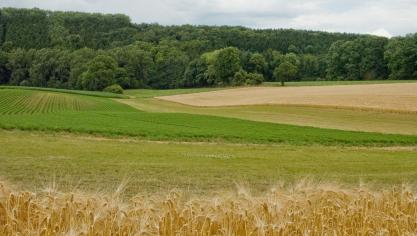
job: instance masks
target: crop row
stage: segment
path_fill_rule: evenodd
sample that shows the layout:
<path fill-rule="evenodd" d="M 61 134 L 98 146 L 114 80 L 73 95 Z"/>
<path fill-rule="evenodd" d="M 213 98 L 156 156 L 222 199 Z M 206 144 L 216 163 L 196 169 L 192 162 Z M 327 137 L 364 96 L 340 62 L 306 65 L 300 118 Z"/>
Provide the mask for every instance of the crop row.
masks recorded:
<path fill-rule="evenodd" d="M 29 91 L 7 90 L 0 90 L 0 114 L 7 115 L 24 114 L 47 113 L 62 111 L 78 111 L 88 107 L 91 105 L 88 101 L 84 101 L 79 98 L 80 97 L 65 95 L 66 94 L 50 93 Z"/>

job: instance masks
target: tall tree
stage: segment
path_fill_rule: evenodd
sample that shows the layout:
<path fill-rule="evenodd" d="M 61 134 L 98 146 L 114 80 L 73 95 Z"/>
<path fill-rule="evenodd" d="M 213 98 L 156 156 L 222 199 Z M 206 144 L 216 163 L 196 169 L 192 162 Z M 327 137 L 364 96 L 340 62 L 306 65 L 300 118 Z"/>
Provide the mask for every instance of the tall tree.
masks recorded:
<path fill-rule="evenodd" d="M 386 63 L 384 57 L 384 49 L 388 41 L 387 39 L 379 37 L 370 37 L 366 38 L 362 38 L 351 41 L 340 41 L 335 43 L 330 47 L 328 55 L 328 60 L 327 78 L 330 80 L 363 80 L 382 79 L 386 79 L 387 73 Z"/>
<path fill-rule="evenodd" d="M 232 47 L 221 49 L 216 51 L 211 54 L 208 64 L 211 66 L 211 70 L 213 71 L 215 78 L 214 84 L 221 86 L 231 84 L 233 80 L 235 73 L 241 70 L 240 60 L 239 55 L 239 49 Z"/>
<path fill-rule="evenodd" d="M 293 64 L 289 61 L 285 61 L 282 63 L 275 69 L 274 74 L 275 78 L 279 81 L 281 82 L 281 86 L 285 86 L 285 82 L 289 81 L 297 77 L 298 70 L 297 66 Z"/>
<path fill-rule="evenodd" d="M 417 79 L 417 34 L 416 34 L 405 37 L 399 37 L 391 39 L 387 46 L 385 53 L 385 59 L 387 60 L 390 73 L 389 79 L 400 80 Z"/>
<path fill-rule="evenodd" d="M 34 55 L 36 51 L 31 49 L 32 50 L 16 49 L 9 53 L 9 57 L 7 67 L 11 72 L 10 81 L 8 82 L 12 85 L 19 85 L 23 82 L 26 85 L 30 85 L 29 80 L 30 82 L 30 76 L 29 72 L 33 61 Z"/>
<path fill-rule="evenodd" d="M 83 89 L 88 90 L 96 90 L 100 91 L 107 87 L 111 85 L 115 82 L 114 78 L 117 67 L 117 62 L 111 57 L 107 55 L 98 55 L 89 63 L 87 71 L 82 74 L 82 83 Z"/>
<path fill-rule="evenodd" d="M 120 80 L 119 84 L 124 88 L 133 88 L 146 87 L 149 82 L 154 66 L 151 52 L 143 50 L 139 46 L 131 45 L 126 47 L 116 48 L 111 50 L 111 54 L 116 60 L 118 62 L 118 66 L 122 68 L 125 71 L 126 75 L 121 77 L 127 78 L 121 82 Z M 118 73 L 122 72 L 120 69 Z"/>
<path fill-rule="evenodd" d="M 9 82 L 10 78 L 10 71 L 7 67 L 8 59 L 8 54 L 5 52 L 1 50 L 0 51 L 0 84 L 6 84 Z"/>
<path fill-rule="evenodd" d="M 32 86 L 43 87 L 68 88 L 68 83 L 70 75 L 70 59 L 69 52 L 67 51 L 55 49 L 42 49 L 35 52 L 33 62 L 30 69 L 30 82 Z"/>
<path fill-rule="evenodd" d="M 266 70 L 267 66 L 267 63 L 264 56 L 262 54 L 258 53 L 255 53 L 251 55 L 248 63 L 248 71 L 252 73 L 264 74 Z"/>
<path fill-rule="evenodd" d="M 208 67 L 205 61 L 201 58 L 197 58 L 190 62 L 187 67 L 184 75 L 184 79 L 182 83 L 180 84 L 184 87 L 203 87 L 208 85 L 208 82 L 205 76 L 206 70 L 207 72 Z"/>
<path fill-rule="evenodd" d="M 72 52 L 70 56 L 71 57 L 70 62 L 71 71 L 70 72 L 69 84 L 69 88 L 76 89 L 83 89 L 82 82 L 82 74 L 88 70 L 88 66 L 90 62 L 91 61 L 96 57 L 97 53 L 97 52 L 92 49 L 84 48 Z"/>
<path fill-rule="evenodd" d="M 166 89 L 179 87 L 183 78 L 184 73 L 186 67 L 188 63 L 188 57 L 181 51 L 176 48 L 165 46 L 161 46 L 156 48 L 156 52 L 154 58 L 155 69 L 149 84 L 153 88 L 157 88 Z"/>
<path fill-rule="evenodd" d="M 23 9 L 3 8 L 0 13 L 2 22 L 0 24 L 2 24 L 3 42 L 9 41 L 12 42 L 15 47 L 19 47 L 27 49 L 32 48 L 36 48 L 38 49 L 48 47 L 50 44 L 49 36 L 48 19 L 47 12 L 37 9 Z"/>
<path fill-rule="evenodd" d="M 314 55 L 309 54 L 305 54 L 300 57 L 300 70 L 299 68 L 300 77 L 305 78 L 312 78 L 319 77 L 320 75 L 320 63 L 318 57 Z"/>

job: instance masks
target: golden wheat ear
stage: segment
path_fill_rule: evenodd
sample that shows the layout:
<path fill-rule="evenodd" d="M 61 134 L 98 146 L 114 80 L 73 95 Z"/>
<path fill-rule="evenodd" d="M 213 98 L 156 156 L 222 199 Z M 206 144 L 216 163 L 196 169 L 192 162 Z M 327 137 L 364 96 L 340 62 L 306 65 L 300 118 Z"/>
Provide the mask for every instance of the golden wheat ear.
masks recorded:
<path fill-rule="evenodd" d="M 25 191 L 11 191 L 5 184 L 0 184 L 0 189 L 3 193 L 0 199 L 0 235 L 7 235 L 207 235 L 356 235 L 364 232 L 381 235 L 415 235 L 417 231 L 417 195 L 411 186 L 405 184 L 382 191 L 373 190 L 364 185 L 357 187 L 345 187 L 334 184 L 322 183 L 313 183 L 306 180 L 279 188 L 257 196 L 236 193 L 213 196 L 200 196 L 186 199 L 180 193 L 173 191 L 165 197 L 135 197 L 128 201 L 121 197 L 123 183 L 114 193 L 107 195 L 91 195 L 83 193 L 64 193 L 51 191 L 37 194 Z"/>

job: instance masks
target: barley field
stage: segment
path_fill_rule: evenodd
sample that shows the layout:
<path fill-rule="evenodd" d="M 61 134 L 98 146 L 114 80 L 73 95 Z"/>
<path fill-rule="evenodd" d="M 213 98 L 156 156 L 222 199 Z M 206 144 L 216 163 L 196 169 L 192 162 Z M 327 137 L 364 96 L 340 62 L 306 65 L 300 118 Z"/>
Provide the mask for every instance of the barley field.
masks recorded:
<path fill-rule="evenodd" d="M 326 184 L 312 184 L 307 181 L 302 181 L 295 185 L 285 187 L 278 185 L 263 196 L 253 196 L 243 188 L 234 193 L 207 197 L 187 197 L 178 192 L 172 192 L 166 196 L 146 198 L 139 195 L 125 201 L 122 196 L 123 185 L 112 194 L 85 194 L 79 192 L 63 193 L 50 188 L 37 193 L 10 190 L 6 184 L 0 182 L 0 234 L 7 235 L 301 235 L 413 235 L 417 233 L 417 193 L 405 185 L 379 191 L 370 190 L 365 186 L 347 189 L 336 185 Z"/>

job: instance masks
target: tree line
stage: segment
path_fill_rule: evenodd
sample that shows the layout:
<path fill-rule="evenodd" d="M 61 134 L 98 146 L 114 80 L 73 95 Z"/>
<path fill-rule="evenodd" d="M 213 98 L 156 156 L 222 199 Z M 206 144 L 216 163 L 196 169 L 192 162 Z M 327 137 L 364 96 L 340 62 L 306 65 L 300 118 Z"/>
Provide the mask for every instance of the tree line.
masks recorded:
<path fill-rule="evenodd" d="M 367 35 L 345 34 L 285 29 L 271 30 L 257 30 L 240 27 L 193 26 L 189 25 L 177 26 L 163 26 L 155 24 L 135 24 L 125 15 L 94 14 L 71 12 L 54 12 L 37 9 L 24 9 L 2 8 L 0 12 L 0 83 L 4 84 L 90 90 L 102 90 L 111 85 L 117 84 L 124 88 L 156 88 L 163 89 L 185 87 L 256 85 L 264 81 L 331 80 L 417 79 L 417 35 L 411 35 L 390 39 Z"/>

